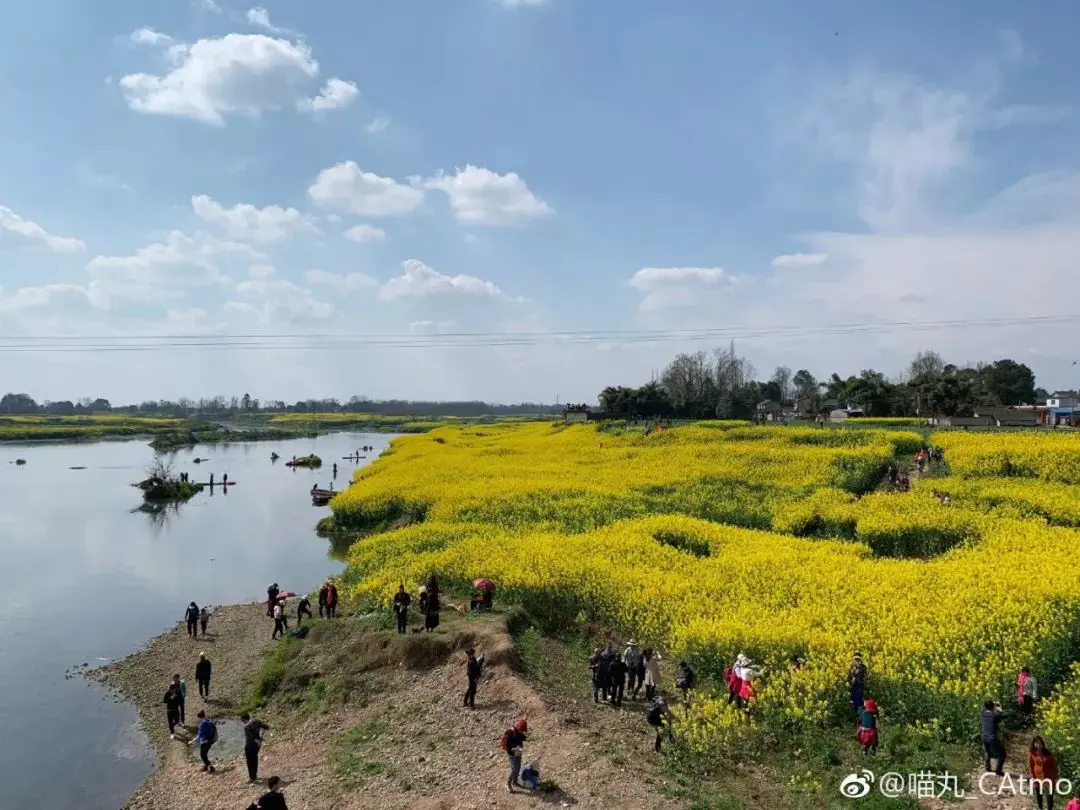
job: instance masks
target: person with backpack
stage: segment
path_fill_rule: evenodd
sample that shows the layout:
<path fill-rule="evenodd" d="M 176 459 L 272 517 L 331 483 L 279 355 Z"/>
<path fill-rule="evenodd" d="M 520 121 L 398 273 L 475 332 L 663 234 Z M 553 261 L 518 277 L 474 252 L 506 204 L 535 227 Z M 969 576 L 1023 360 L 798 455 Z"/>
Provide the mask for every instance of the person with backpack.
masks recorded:
<path fill-rule="evenodd" d="M 1001 739 L 1000 726 L 1006 716 L 1000 705 L 991 700 L 986 700 L 980 713 L 980 734 L 984 758 L 984 766 L 987 773 L 991 772 L 991 759 L 997 759 L 996 775 L 1004 776 L 1004 765 L 1006 757 L 1005 747 Z"/>
<path fill-rule="evenodd" d="M 263 741 L 263 732 L 269 730 L 269 726 L 261 721 L 252 719 L 249 714 L 243 713 L 240 718 L 243 725 L 245 759 L 250 783 L 254 783 L 258 776 L 258 759 Z"/>
<path fill-rule="evenodd" d="M 326 609 L 328 590 L 328 583 L 324 583 L 320 588 L 318 594 L 318 607 L 320 618 L 324 618 L 324 616 Z"/>
<path fill-rule="evenodd" d="M 669 740 L 674 741 L 674 736 L 671 727 L 671 716 L 669 708 L 663 698 L 659 697 L 655 701 L 653 705 L 646 714 L 646 720 L 650 726 L 654 728 L 656 733 L 654 745 L 654 750 L 658 753 L 662 751 L 662 739 L 666 728 Z"/>
<path fill-rule="evenodd" d="M 278 583 L 276 582 L 267 587 L 267 616 L 272 618 L 274 609 L 278 602 L 278 597 L 280 590 Z"/>
<path fill-rule="evenodd" d="M 411 603 L 411 596 L 406 590 L 402 582 L 393 599 L 393 609 L 395 613 L 398 633 L 405 634 L 407 625 L 408 613 L 408 609 Z"/>
<path fill-rule="evenodd" d="M 204 637 L 206 636 L 208 623 L 210 616 L 209 610 L 204 605 L 200 611 L 200 616 L 199 616 L 201 632 Z"/>
<path fill-rule="evenodd" d="M 186 609 L 185 614 L 187 633 L 191 638 L 198 638 L 198 622 L 200 614 L 199 608 L 193 600 Z"/>
<path fill-rule="evenodd" d="M 628 669 L 627 664 L 619 656 L 613 656 L 609 664 L 608 669 L 609 694 L 612 707 L 621 708 Z"/>
<path fill-rule="evenodd" d="M 272 639 L 283 637 L 288 624 L 285 615 L 284 604 L 280 602 L 273 608 L 274 628 L 272 635 Z"/>
<path fill-rule="evenodd" d="M 211 663 L 207 658 L 205 652 L 201 652 L 195 668 L 195 678 L 197 683 L 200 697 L 209 698 L 209 692 L 212 668 Z"/>
<path fill-rule="evenodd" d="M 516 721 L 511 728 L 504 732 L 500 740 L 500 746 L 507 753 L 509 770 L 506 786 L 509 793 L 514 793 L 514 787 L 522 787 L 519 779 L 524 745 L 528 728 L 527 720 L 523 718 Z"/>
<path fill-rule="evenodd" d="M 182 725 L 186 723 L 185 711 L 187 690 L 186 683 L 181 678 L 179 674 L 174 674 L 170 687 L 177 689 L 180 695 L 179 712 L 179 720 Z"/>
<path fill-rule="evenodd" d="M 179 687 L 174 684 L 170 684 L 164 696 L 163 702 L 166 708 L 168 726 L 171 739 L 175 739 L 175 727 L 180 724 L 180 715 L 183 698 L 180 693 Z"/>
<path fill-rule="evenodd" d="M 203 763 L 202 770 L 212 773 L 216 771 L 209 758 L 209 751 L 216 742 L 218 737 L 216 723 L 211 719 L 207 717 L 205 711 L 201 710 L 198 713 L 199 723 L 197 729 L 197 735 L 191 742 L 198 742 L 200 747 L 200 757 Z"/>
<path fill-rule="evenodd" d="M 681 661 L 678 665 L 676 676 L 676 686 L 682 692 L 684 703 L 689 705 L 689 692 L 694 687 L 695 679 L 695 674 L 687 661 Z"/>
<path fill-rule="evenodd" d="M 630 639 L 622 656 L 622 660 L 626 667 L 628 680 L 627 689 L 632 700 L 636 700 L 637 693 L 643 684 L 645 671 L 644 657 L 642 653 L 637 647 L 635 639 Z"/>
<path fill-rule="evenodd" d="M 467 652 L 467 673 L 468 685 L 467 690 L 464 696 L 464 707 L 468 708 L 475 709 L 475 697 L 479 680 L 482 674 L 482 670 L 485 660 L 483 656 L 477 659 L 474 648 L 469 648 Z"/>

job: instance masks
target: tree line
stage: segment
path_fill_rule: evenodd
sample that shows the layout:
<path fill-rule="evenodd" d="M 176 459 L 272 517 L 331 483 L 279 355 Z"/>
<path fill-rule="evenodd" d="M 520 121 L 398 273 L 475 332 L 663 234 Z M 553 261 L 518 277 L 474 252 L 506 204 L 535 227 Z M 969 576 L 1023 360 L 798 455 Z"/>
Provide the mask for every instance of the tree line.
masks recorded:
<path fill-rule="evenodd" d="M 562 413 L 558 406 L 535 403 L 504 405 L 475 401 L 446 401 L 374 400 L 361 396 L 354 396 L 344 402 L 334 398 L 300 400 L 291 403 L 281 400 L 259 400 L 246 393 L 240 396 L 148 401 L 126 405 L 112 405 L 109 400 L 102 398 L 38 402 L 26 393 L 8 393 L 0 397 L 0 415 L 32 415 L 73 416 L 109 413 L 136 416 L 192 417 L 199 416 L 226 417 L 264 413 L 310 413 L 345 412 L 395 416 L 441 416 L 474 417 L 493 415 L 507 416 Z"/>
<path fill-rule="evenodd" d="M 650 418 L 659 417 L 752 419 L 760 402 L 769 401 L 786 404 L 799 414 L 816 415 L 838 408 L 859 407 L 866 416 L 971 416 L 978 407 L 1044 403 L 1048 393 L 1035 385 L 1035 375 L 1028 366 L 1008 358 L 967 366 L 948 363 L 936 351 L 919 351 L 900 378 L 891 379 L 871 368 L 845 378 L 835 373 L 821 380 L 805 368 L 793 372 L 789 367 L 779 365 L 768 379 L 759 381 L 751 361 L 738 355 L 733 342 L 728 348 L 679 354 L 651 381 L 639 387 L 609 386 L 599 393 L 600 408 L 610 417 Z"/>

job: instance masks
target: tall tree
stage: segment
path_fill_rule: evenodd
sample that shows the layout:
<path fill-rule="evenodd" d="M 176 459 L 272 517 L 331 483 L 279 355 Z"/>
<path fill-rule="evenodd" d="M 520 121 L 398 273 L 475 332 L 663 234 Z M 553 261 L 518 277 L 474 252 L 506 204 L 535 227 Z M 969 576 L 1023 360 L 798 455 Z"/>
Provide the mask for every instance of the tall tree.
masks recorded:
<path fill-rule="evenodd" d="M 680 414 L 688 416 L 703 416 L 708 414 L 714 389 L 708 356 L 703 350 L 692 354 L 684 353 L 677 355 L 662 373 L 660 382 L 672 404 Z"/>
<path fill-rule="evenodd" d="M 792 373 L 790 368 L 786 366 L 777 366 L 774 371 L 772 376 L 769 381 L 774 385 L 778 393 L 777 399 L 782 400 L 791 400 L 794 396 L 794 390 L 792 382 Z"/>
<path fill-rule="evenodd" d="M 994 404 L 1009 405 L 1030 404 L 1035 401 L 1035 376 L 1027 365 L 1006 358 L 998 360 L 982 369 L 980 375 L 987 394 Z"/>
<path fill-rule="evenodd" d="M 943 375 L 945 368 L 945 364 L 940 354 L 932 350 L 924 350 L 918 352 L 908 367 L 908 376 L 913 379 L 920 378 L 936 378 Z"/>

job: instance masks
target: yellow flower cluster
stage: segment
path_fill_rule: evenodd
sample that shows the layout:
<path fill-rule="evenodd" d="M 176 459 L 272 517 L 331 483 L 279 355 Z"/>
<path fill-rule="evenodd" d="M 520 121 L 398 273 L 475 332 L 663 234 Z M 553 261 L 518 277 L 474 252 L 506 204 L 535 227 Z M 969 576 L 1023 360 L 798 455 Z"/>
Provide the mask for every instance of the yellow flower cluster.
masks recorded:
<path fill-rule="evenodd" d="M 909 455 L 920 439 L 916 433 L 792 428 L 676 429 L 654 434 L 606 434 L 589 426 L 454 428 L 396 441 L 390 453 L 359 473 L 355 484 L 332 503 L 340 525 L 372 528 L 408 514 L 422 523 L 361 539 L 350 549 L 348 577 L 355 599 L 386 603 L 400 582 L 415 583 L 435 571 L 450 588 L 466 588 L 478 575 L 495 579 L 503 599 L 523 605 L 538 620 L 566 625 L 583 613 L 695 663 L 700 674 L 714 681 L 740 651 L 767 668 L 759 687 L 758 723 L 788 727 L 849 717 L 845 677 L 852 653 L 861 650 L 871 670 L 869 694 L 887 707 L 892 721 L 940 721 L 957 735 L 971 732 L 979 701 L 1009 696 L 1018 668 L 1029 663 L 1041 673 L 1062 673 L 1074 657 L 1075 617 L 1080 609 L 1080 532 L 986 512 L 978 502 L 943 504 L 927 492 L 865 495 L 895 454 Z M 703 697 L 692 716 L 690 737 L 701 745 L 745 736 L 744 721 L 718 702 Z M 977 440 L 1019 442 L 1014 436 L 934 436 L 954 468 L 982 470 Z M 1054 445 L 1057 454 L 1080 453 L 1080 438 Z M 787 665 L 793 654 L 809 659 L 798 673 Z"/>
<path fill-rule="evenodd" d="M 1072 484 L 1080 484 L 1080 443 L 1075 435 L 1068 433 L 1027 431 L 1000 433 L 958 432 L 936 432 L 932 438 L 933 443 L 945 450 L 945 457 L 953 473 L 966 477 L 983 476 L 1025 477 Z"/>

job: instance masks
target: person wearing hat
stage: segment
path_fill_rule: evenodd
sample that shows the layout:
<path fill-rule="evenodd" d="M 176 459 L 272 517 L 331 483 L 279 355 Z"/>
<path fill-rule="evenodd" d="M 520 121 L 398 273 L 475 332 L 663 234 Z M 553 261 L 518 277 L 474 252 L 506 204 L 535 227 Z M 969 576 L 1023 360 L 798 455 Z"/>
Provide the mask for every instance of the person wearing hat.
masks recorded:
<path fill-rule="evenodd" d="M 632 700 L 636 700 L 637 693 L 643 684 L 645 672 L 645 664 L 643 654 L 638 648 L 634 639 L 630 639 L 623 654 L 622 659 L 626 666 L 628 680 L 627 689 Z"/>
<path fill-rule="evenodd" d="M 508 758 L 509 772 L 506 784 L 508 792 L 513 793 L 515 787 L 523 787 L 519 780 L 523 748 L 528 730 L 527 719 L 523 718 L 516 721 L 511 728 L 504 732 L 500 741 L 500 745 L 507 754 Z"/>
<path fill-rule="evenodd" d="M 272 639 L 276 639 L 280 636 L 283 637 L 287 627 L 287 617 L 285 611 L 286 603 L 286 599 L 280 599 L 273 609 L 274 628 L 272 635 Z"/>
<path fill-rule="evenodd" d="M 738 680 L 739 688 L 736 698 L 736 705 L 740 709 L 747 705 L 756 695 L 752 683 L 754 679 L 760 676 L 760 670 L 752 666 L 752 662 L 745 655 L 739 654 L 734 669 L 734 677 Z"/>
<path fill-rule="evenodd" d="M 868 670 L 862 659 L 861 653 L 856 651 L 848 677 L 851 699 L 855 713 L 858 717 L 863 707 L 863 697 L 868 676 Z"/>
<path fill-rule="evenodd" d="M 871 699 L 866 699 L 861 707 L 857 739 L 862 748 L 864 754 L 876 754 L 878 743 L 878 732 L 877 727 L 878 709 L 875 701 Z"/>

